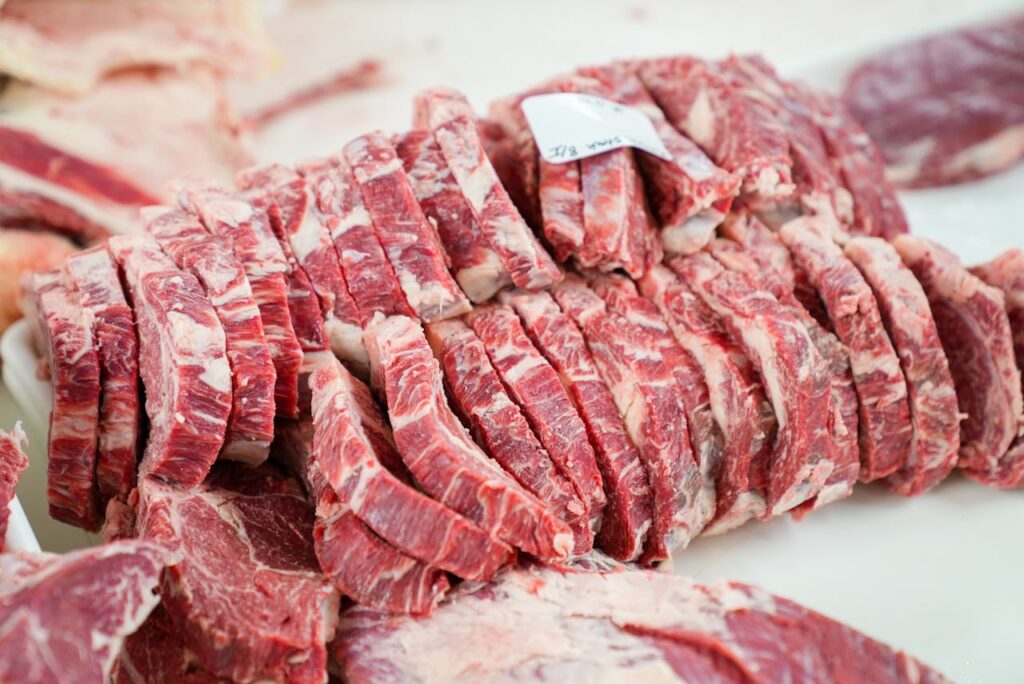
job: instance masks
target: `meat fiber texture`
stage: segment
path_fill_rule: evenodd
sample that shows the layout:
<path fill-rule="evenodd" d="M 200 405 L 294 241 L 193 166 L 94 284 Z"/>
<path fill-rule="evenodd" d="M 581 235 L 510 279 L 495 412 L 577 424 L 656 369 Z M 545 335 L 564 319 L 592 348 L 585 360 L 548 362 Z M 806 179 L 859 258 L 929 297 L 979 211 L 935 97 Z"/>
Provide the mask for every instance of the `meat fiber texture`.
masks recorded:
<path fill-rule="evenodd" d="M 116 684 L 226 684 L 227 680 L 216 677 L 203 670 L 195 656 L 187 647 L 162 606 L 158 605 L 143 624 L 125 640 L 119 656 L 114 665 L 110 681 Z"/>
<path fill-rule="evenodd" d="M 227 425 L 221 457 L 256 465 L 266 460 L 272 439 L 275 410 L 274 397 L 276 373 L 264 333 L 260 312 L 257 306 L 243 266 L 233 253 L 227 241 L 210 236 L 195 218 L 178 209 L 159 207 L 147 207 L 142 210 L 142 218 L 147 230 L 179 267 L 195 276 L 203 286 L 222 326 L 225 338 L 225 353 L 230 366 L 232 381 L 232 405 Z"/>
<path fill-rule="evenodd" d="M 855 118 L 861 123 L 884 154 L 889 180 L 906 187 L 938 186 L 977 179 L 1007 169 L 1024 156 L 1024 15 L 1016 14 L 997 23 L 938 34 L 882 52 L 858 66 L 848 77 L 842 98 Z"/>
<path fill-rule="evenodd" d="M 1014 348 L 1018 369 L 1024 369 L 1024 250 L 1013 249 L 984 264 L 976 266 L 970 269 L 972 273 L 991 286 L 1002 290 L 1014 340 Z"/>
<path fill-rule="evenodd" d="M 27 294 L 30 304 L 29 318 L 35 318 L 38 344 L 49 369 L 52 401 L 49 424 L 47 474 L 47 493 L 50 517 L 90 531 L 96 531 L 102 522 L 96 494 L 96 453 L 99 428 L 100 380 L 100 364 L 94 341 L 89 314 L 83 309 L 78 298 L 59 270 L 33 274 Z"/>
<path fill-rule="evenodd" d="M 226 427 L 231 408 L 232 375 L 225 351 L 224 331 L 201 285 L 195 277 L 177 268 L 152 239 L 139 236 L 119 236 L 109 240 L 108 247 L 125 280 L 135 317 L 139 343 L 139 370 L 146 394 L 146 411 L 149 418 L 149 433 L 140 468 L 141 474 L 155 476 L 178 485 L 191 486 L 202 482 L 223 446 Z"/>
<path fill-rule="evenodd" d="M 140 537 L 162 543 L 179 552 L 182 558 L 167 570 L 162 586 L 163 604 L 175 628 L 206 671 L 237 682 L 271 681 L 324 682 L 327 656 L 324 642 L 333 632 L 339 598 L 321 574 L 313 548 L 313 515 L 300 484 L 267 464 L 255 469 L 238 464 L 219 463 L 205 482 L 190 490 L 177 489 L 147 477 L 140 483 L 137 531 Z"/>
<path fill-rule="evenodd" d="M 506 573 L 495 583 L 483 588 L 466 587 L 424 621 L 390 616 L 359 608 L 345 614 L 332 648 L 347 682 L 512 682 L 615 681 L 714 682 L 786 681 L 824 684 L 837 681 L 920 684 L 949 681 L 923 663 L 823 615 L 749 585 L 728 582 L 707 586 L 679 576 L 649 572 L 593 572 L 533 567 Z M 501 649 L 492 648 L 495 638 L 504 639 Z"/>
<path fill-rule="evenodd" d="M 107 681 L 125 639 L 141 625 L 160 600 L 157 591 L 163 569 L 174 560 L 173 554 L 163 547 L 150 542 L 131 540 L 81 550 L 62 556 L 45 553 L 12 553 L 0 555 L 0 635 L 0 680 L 7 682 L 66 682 Z"/>
<path fill-rule="evenodd" d="M 389 317 L 368 326 L 365 337 L 370 354 L 372 383 L 385 396 L 395 441 L 403 460 L 425 491 L 442 503 L 477 523 L 499 539 L 540 558 L 560 560 L 568 556 L 573 546 L 572 535 L 568 527 L 548 508 L 503 471 L 475 444 L 448 405 L 442 385 L 442 374 L 422 331 L 414 320 L 404 317 Z"/>
<path fill-rule="evenodd" d="M 959 466 L 969 477 L 990 485 L 1001 487 L 1016 487 L 1024 478 L 1024 464 L 1018 453 L 1006 453 L 1024 428 L 1024 399 L 1022 395 L 1020 372 L 1014 359 L 1013 340 L 1002 291 L 987 285 L 966 270 L 955 256 L 938 245 L 920 237 L 900 236 L 893 244 L 906 265 L 913 271 L 927 295 L 954 381 L 960 409 L 966 416 L 961 426 Z"/>
<path fill-rule="evenodd" d="M 3 552 L 10 512 L 9 507 L 15 496 L 18 482 L 24 470 L 28 467 L 29 463 L 25 450 L 27 443 L 27 438 L 19 421 L 10 432 L 0 431 L 0 552 Z"/>

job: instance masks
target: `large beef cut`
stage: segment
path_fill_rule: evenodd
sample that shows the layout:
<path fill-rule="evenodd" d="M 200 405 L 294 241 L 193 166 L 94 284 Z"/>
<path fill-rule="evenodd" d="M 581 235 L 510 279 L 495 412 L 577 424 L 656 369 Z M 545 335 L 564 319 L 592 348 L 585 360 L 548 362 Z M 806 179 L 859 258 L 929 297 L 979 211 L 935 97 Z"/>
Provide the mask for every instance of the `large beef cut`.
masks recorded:
<path fill-rule="evenodd" d="M 924 664 L 824 615 L 740 582 L 703 585 L 675 575 L 638 571 L 578 571 L 535 567 L 511 571 L 486 588 L 466 587 L 426 619 L 392 616 L 358 608 L 344 614 L 332 647 L 346 681 L 352 684 L 402 682 L 560 682 L 583 681 L 688 682 L 799 682 L 809 684 L 847 682 L 942 684 L 948 680 Z M 492 648 L 497 639 L 503 647 Z"/>
<path fill-rule="evenodd" d="M 58 556 L 46 553 L 27 554 L 21 553 L 0 554 L 0 682 L 106 682 L 125 638 L 140 626 L 159 601 L 158 588 L 162 569 L 175 558 L 168 550 L 156 544 L 142 541 L 123 541 Z"/>
<path fill-rule="evenodd" d="M 4 550 L 9 514 L 9 507 L 15 496 L 18 482 L 22 473 L 28 466 L 29 462 L 24 450 L 27 443 L 27 439 L 19 421 L 11 432 L 0 431 L 0 553 Z"/>

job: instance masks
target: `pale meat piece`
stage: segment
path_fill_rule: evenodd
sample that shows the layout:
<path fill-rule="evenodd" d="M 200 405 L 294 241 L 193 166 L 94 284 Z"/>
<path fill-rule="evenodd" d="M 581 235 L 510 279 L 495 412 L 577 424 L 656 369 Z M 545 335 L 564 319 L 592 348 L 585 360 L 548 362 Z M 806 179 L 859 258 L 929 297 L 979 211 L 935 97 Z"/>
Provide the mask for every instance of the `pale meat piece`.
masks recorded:
<path fill-rule="evenodd" d="M 174 558 L 168 549 L 149 542 L 132 540 L 84 549 L 61 556 L 48 553 L 9 553 L 0 555 L 0 667 L 0 680 L 7 682 L 107 682 L 125 639 L 139 627 L 159 602 L 158 592 L 162 571 Z"/>
<path fill-rule="evenodd" d="M 162 587 L 163 606 L 205 671 L 237 682 L 268 680 L 317 683 L 326 680 L 327 655 L 324 642 L 333 634 L 340 599 L 321 574 L 313 548 L 313 515 L 300 484 L 267 464 L 256 468 L 225 462 L 215 467 L 207 480 L 193 489 L 181 490 L 148 477 L 140 481 L 137 530 L 140 537 L 167 545 L 176 551 L 179 559 L 166 571 Z"/>
<path fill-rule="evenodd" d="M 824 229 L 813 220 L 802 219 L 786 223 L 778 233 L 799 266 L 820 294 L 828 313 L 831 326 L 848 350 L 860 408 L 859 436 L 861 469 L 860 480 L 869 482 L 889 475 L 908 464 L 913 434 L 906 382 L 895 350 L 886 332 L 875 296 L 863 276 Z"/>
<path fill-rule="evenodd" d="M 429 131 L 417 129 L 399 135 L 395 143 L 396 152 L 401 159 L 415 196 L 424 213 L 435 226 L 442 245 L 451 263 L 451 270 L 460 287 L 473 302 L 486 301 L 513 281 L 495 250 L 490 246 L 472 210 L 451 173 L 438 145 Z"/>
<path fill-rule="evenodd" d="M 581 500 L 568 477 L 560 471 L 535 435 L 522 411 L 510 397 L 487 355 L 484 344 L 462 320 L 449 320 L 427 325 L 426 336 L 440 363 L 450 395 L 459 413 L 485 451 L 521 485 L 552 509 L 574 531 L 574 555 L 583 555 L 593 548 L 594 536 L 587 513 L 589 509 Z"/>
<path fill-rule="evenodd" d="M 116 267 L 105 248 L 99 246 L 73 254 L 65 260 L 62 267 L 66 278 L 76 291 L 81 305 L 89 314 L 100 365 L 101 383 L 96 475 L 101 507 L 112 497 L 125 502 L 135 483 L 141 412 L 138 384 L 138 344 L 133 313 L 126 300 Z"/>
<path fill-rule="evenodd" d="M 854 117 L 863 125 L 884 155 L 890 181 L 905 187 L 930 187 L 965 182 L 1005 170 L 1024 157 L 1024 15 L 1018 13 L 989 24 L 941 33 L 883 51 L 857 66 L 847 78 L 842 98 Z"/>
<path fill-rule="evenodd" d="M 591 287 L 605 302 L 608 309 L 645 331 L 675 375 L 679 394 L 685 411 L 692 451 L 700 469 L 703 483 L 698 501 L 702 511 L 702 527 L 706 526 L 716 514 L 716 483 L 723 463 L 724 436 L 716 422 L 710 406 L 710 396 L 704 371 L 691 354 L 679 345 L 657 307 L 650 301 L 640 295 L 635 284 L 623 275 L 601 275 L 591 282 Z"/>
<path fill-rule="evenodd" d="M 581 69 L 580 73 L 603 81 L 614 95 L 616 100 L 646 114 L 672 158 L 667 160 L 639 151 L 635 152 L 661 231 L 660 236 L 664 248 L 667 252 L 690 254 L 702 248 L 714 233 L 714 229 L 723 219 L 739 190 L 742 179 L 714 164 L 697 144 L 674 128 L 635 71 L 635 65 L 627 62 Z"/>
<path fill-rule="evenodd" d="M 1007 453 L 1014 440 L 1024 433 L 1024 410 L 1020 372 L 1014 358 L 1013 339 L 1002 291 L 987 285 L 964 268 L 957 257 L 938 245 L 923 238 L 908 235 L 899 237 L 892 243 L 903 261 L 921 284 L 927 296 L 954 382 L 960 410 L 966 416 L 961 424 L 959 466 L 971 478 L 996 487 L 1016 487 L 1024 478 L 1024 462 L 1018 453 Z"/>
<path fill-rule="evenodd" d="M 198 181 L 180 184 L 175 189 L 179 205 L 197 215 L 210 233 L 227 240 L 244 267 L 254 299 L 259 309 L 265 337 L 274 363 L 276 378 L 274 397 L 277 415 L 289 417 L 297 416 L 297 378 L 302 359 L 302 351 L 292 319 L 289 304 L 287 275 L 290 267 L 272 230 L 266 212 L 217 186 Z"/>
<path fill-rule="evenodd" d="M 921 662 L 825 616 L 747 584 L 725 582 L 705 586 L 677 575 L 640 571 L 599 572 L 533 567 L 509 572 L 487 588 L 464 587 L 425 621 L 393 616 L 358 608 L 345 614 L 331 648 L 346 681 L 352 684 L 421 681 L 468 682 L 689 682 L 795 682 L 825 684 L 842 681 L 887 684 L 945 684 L 948 680 Z M 505 639 L 502 649 L 493 648 L 494 639 Z"/>
<path fill-rule="evenodd" d="M 51 269 L 59 266 L 67 256 L 78 248 L 64 236 L 32 229 L 11 228 L 0 225 L 0 334 L 23 315 L 19 304 L 21 293 L 20 279 L 23 273 Z M 0 206 L 4 199 L 0 196 Z"/>
<path fill-rule="evenodd" d="M 402 164 L 390 142 L 382 133 L 376 132 L 354 139 L 345 145 L 344 154 L 352 170 L 375 230 L 397 276 L 407 301 L 421 321 L 430 322 L 460 315 L 471 309 L 471 304 L 449 272 L 437 232 L 420 208 Z"/>
<path fill-rule="evenodd" d="M 365 336 L 371 359 L 371 375 L 377 388 L 386 398 L 395 441 L 404 461 L 423 489 L 444 504 L 474 521 L 499 539 L 540 558 L 560 560 L 568 557 L 573 545 L 571 530 L 542 502 L 519 485 L 487 457 L 474 442 L 448 406 L 442 384 L 442 374 L 422 331 L 414 320 L 404 317 L 391 317 L 370 324 Z"/>
<path fill-rule="evenodd" d="M 29 465 L 28 457 L 24 451 L 27 444 L 27 438 L 19 421 L 10 432 L 0 431 L 0 554 L 4 551 L 5 540 L 10 512 L 9 506 L 16 495 L 16 489 L 22 473 Z"/>
<path fill-rule="evenodd" d="M 701 147 L 717 165 L 742 178 L 742 193 L 767 202 L 793 193 L 792 170 L 785 130 L 758 94 L 731 79 L 714 65 L 692 57 L 680 56 L 642 61 L 638 66 L 639 76 L 671 124 Z"/>
<path fill-rule="evenodd" d="M 599 530 L 606 499 L 594 453 L 587 437 L 586 428 L 557 373 L 531 342 L 517 316 L 509 307 L 500 305 L 481 305 L 465 317 L 467 322 L 482 342 L 487 354 L 511 396 L 521 408 L 550 457 L 572 484 L 589 515 L 592 529 Z"/>
<path fill-rule="evenodd" d="M 420 94 L 417 98 L 417 118 L 427 123 L 444 156 L 449 168 L 492 247 L 497 253 L 517 286 L 526 289 L 540 289 L 558 282 L 562 276 L 561 270 L 541 245 L 509 197 L 485 153 L 483 144 L 475 127 L 471 109 L 463 96 L 455 91 L 435 89 Z"/>
<path fill-rule="evenodd" d="M 830 373 L 803 324 L 769 292 L 760 288 L 745 274 L 729 271 L 705 253 L 670 261 L 672 268 L 720 318 L 758 371 L 767 395 L 775 411 L 778 427 L 772 453 L 767 495 L 767 515 L 774 515 L 788 510 L 818 495 L 833 469 L 830 423 L 832 410 Z"/>
<path fill-rule="evenodd" d="M 41 87 L 74 95 L 84 95 L 111 73 L 133 68 L 165 68 L 185 71 L 197 67 L 209 67 L 225 74 L 253 76 L 266 65 L 270 48 L 259 27 L 257 8 L 253 3 L 241 0 L 208 4 L 161 1 L 140 4 L 131 0 L 111 0 L 88 8 L 72 0 L 7 0 L 0 11 L 0 71 Z"/>
<path fill-rule="evenodd" d="M 960 443 L 960 415 L 954 382 L 925 291 L 890 243 L 881 238 L 857 238 L 850 240 L 843 253 L 854 263 L 871 287 L 888 334 L 898 355 L 906 382 L 913 433 L 909 459 L 898 471 L 885 480 L 886 485 L 904 495 L 916 495 L 927 491 L 944 479 L 956 464 Z"/>
<path fill-rule="evenodd" d="M 765 515 L 769 461 L 777 427 L 774 412 L 756 371 L 744 352 L 728 332 L 721 320 L 688 286 L 664 266 L 656 266 L 638 284 L 641 292 L 658 307 L 678 342 L 703 367 L 706 377 L 716 379 L 707 383 L 711 409 L 724 438 L 722 463 L 716 484 L 716 516 L 704 530 L 704 534 L 715 534 L 729 530 Z"/>
<path fill-rule="evenodd" d="M 139 345 L 139 371 L 145 391 L 149 433 L 140 468 L 140 475 L 151 475 L 181 486 L 193 486 L 203 481 L 223 445 L 232 399 L 232 376 L 227 358 L 224 331 L 201 285 L 195 277 L 177 268 L 152 239 L 139 236 L 116 236 L 108 241 L 108 248 L 124 279 L 135 316 Z"/>
<path fill-rule="evenodd" d="M 463 517 L 395 478 L 380 462 L 360 419 L 356 394 L 369 392 L 336 361 L 319 366 L 310 377 L 314 434 L 309 470 L 318 469 L 343 506 L 348 507 L 374 531 L 401 551 L 465 579 L 487 582 L 510 560 L 513 550 Z"/>
<path fill-rule="evenodd" d="M 324 332 L 330 347 L 336 355 L 360 369 L 367 368 L 366 352 L 361 339 L 361 325 L 358 309 L 348 289 L 330 234 L 314 213 L 315 201 L 309 182 L 292 169 L 278 164 L 250 168 L 240 173 L 236 181 L 245 190 L 262 192 L 269 203 L 269 216 L 279 240 L 286 240 L 296 262 L 307 278 L 320 304 Z"/>
<path fill-rule="evenodd" d="M 553 294 L 561 309 L 579 326 L 599 372 L 610 392 L 646 470 L 652 493 L 653 520 L 641 561 L 654 562 L 669 558 L 672 552 L 684 547 L 701 531 L 703 515 L 699 503 L 702 481 L 698 465 L 691 450 L 685 413 L 680 401 L 675 377 L 669 365 L 644 331 L 621 317 L 607 311 L 602 300 L 574 276 L 556 286 Z"/>
<path fill-rule="evenodd" d="M 639 558 L 652 522 L 652 495 L 646 472 L 637 449 L 632 442 L 612 396 L 598 372 L 582 334 L 574 322 L 562 312 L 549 293 L 517 290 L 500 295 L 500 301 L 516 311 L 533 343 L 557 372 L 586 426 L 603 482 L 607 500 L 601 527 L 594 542 L 600 549 L 617 560 L 630 561 Z"/>
<path fill-rule="evenodd" d="M 209 235 L 196 218 L 178 209 L 163 207 L 148 207 L 140 211 L 146 230 L 179 267 L 195 276 L 203 286 L 224 330 L 226 354 L 232 375 L 232 406 L 220 457 L 257 465 L 267 459 L 273 435 L 275 411 L 274 396 L 276 373 L 264 333 L 259 310 L 255 302 L 244 268 L 225 241 Z"/>
<path fill-rule="evenodd" d="M 1003 291 L 1006 308 L 1014 341 L 1015 354 L 1018 370 L 1024 369 L 1024 249 L 1011 249 L 991 261 L 971 268 L 971 272 L 988 284 Z"/>
<path fill-rule="evenodd" d="M 50 517 L 95 532 L 103 522 L 96 493 L 96 466 L 100 396 L 100 365 L 89 317 L 72 286 L 59 269 L 35 274 L 28 278 L 25 298 L 28 320 L 34 320 L 37 348 L 49 370 L 52 404 L 50 412 L 47 457 L 47 495 Z"/>
<path fill-rule="evenodd" d="M 383 611 L 418 615 L 429 613 L 450 587 L 446 573 L 397 550 L 370 530 L 350 509 L 341 504 L 320 470 L 308 470 L 315 429 L 311 414 L 307 412 L 300 419 L 279 421 L 274 449 L 275 457 L 303 479 L 315 510 L 313 529 L 314 550 L 320 567 L 327 580 L 343 594 L 362 605 Z"/>
<path fill-rule="evenodd" d="M 395 273 L 385 254 L 350 168 L 342 159 L 317 159 L 299 166 L 299 171 L 308 179 L 317 199 L 316 207 L 322 224 L 327 227 L 339 258 L 342 272 L 364 325 L 378 313 L 386 315 L 415 315 L 406 300 Z"/>

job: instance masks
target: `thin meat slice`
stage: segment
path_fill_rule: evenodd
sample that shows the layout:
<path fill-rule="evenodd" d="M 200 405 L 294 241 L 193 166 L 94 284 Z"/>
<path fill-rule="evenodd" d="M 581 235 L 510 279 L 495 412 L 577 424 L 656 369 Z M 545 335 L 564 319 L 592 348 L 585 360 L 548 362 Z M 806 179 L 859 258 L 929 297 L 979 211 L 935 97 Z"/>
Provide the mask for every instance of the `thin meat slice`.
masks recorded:
<path fill-rule="evenodd" d="M 585 220 L 585 206 L 582 187 L 581 172 L 581 163 L 577 160 L 558 164 L 541 159 L 539 163 L 539 196 L 541 208 L 544 235 L 552 248 L 556 259 L 563 262 L 573 254 L 579 253 L 586 241 Z"/>
<path fill-rule="evenodd" d="M 147 231 L 180 268 L 194 275 L 203 286 L 224 330 L 226 354 L 232 375 L 232 406 L 221 457 L 257 465 L 267 459 L 272 439 L 275 412 L 274 397 L 276 374 L 264 333 L 259 310 L 255 302 L 244 268 L 224 241 L 208 234 L 195 218 L 180 210 L 166 207 L 147 207 L 142 210 L 142 219 Z"/>
<path fill-rule="evenodd" d="M 704 370 L 712 413 L 722 432 L 724 441 L 722 463 L 716 483 L 716 515 L 704 531 L 704 535 L 723 532 L 765 515 L 769 464 L 776 428 L 775 416 L 756 371 L 739 345 L 730 335 L 721 320 L 692 289 L 663 266 L 657 266 L 638 282 L 640 291 L 658 307 L 678 342 Z"/>
<path fill-rule="evenodd" d="M 898 471 L 886 479 L 886 484 L 901 494 L 909 496 L 925 492 L 943 480 L 956 464 L 960 443 L 960 415 L 953 377 L 925 291 L 890 243 L 880 238 L 854 238 L 845 247 L 844 254 L 855 264 L 871 287 L 887 331 L 899 357 L 907 388 L 913 432 L 909 459 Z"/>
<path fill-rule="evenodd" d="M 266 680 L 317 683 L 326 680 L 327 655 L 324 641 L 333 633 L 340 599 L 319 570 L 313 544 L 313 514 L 299 482 L 267 464 L 254 468 L 226 461 L 214 468 L 206 482 L 185 491 L 146 477 L 140 482 L 137 529 L 139 537 L 165 544 L 176 551 L 179 559 L 164 573 L 162 605 L 203 668 L 214 675 L 236 681 Z"/>
<path fill-rule="evenodd" d="M 29 461 L 25 451 L 27 444 L 27 437 L 19 421 L 10 433 L 0 430 L 0 553 L 4 552 L 4 546 L 10 512 L 9 507 L 15 496 L 18 483 L 22 473 L 29 466 Z"/>
<path fill-rule="evenodd" d="M 29 309 L 27 318 L 35 320 L 37 344 L 49 371 L 52 401 L 49 423 L 47 474 L 47 494 L 50 516 L 57 520 L 91 531 L 97 530 L 102 521 L 96 494 L 96 466 L 101 380 L 100 363 L 88 314 L 83 308 L 77 295 L 59 269 L 30 275 L 25 296 Z"/>
<path fill-rule="evenodd" d="M 551 510 L 507 475 L 480 450 L 448 406 L 443 389 L 441 372 L 421 329 L 414 320 L 404 317 L 391 317 L 372 323 L 366 331 L 366 342 L 371 355 L 371 370 L 374 383 L 386 397 L 396 444 L 407 466 L 424 489 L 442 503 L 471 519 L 498 538 L 529 553 L 544 559 L 565 559 L 571 551 L 573 543 L 571 531 Z"/>
<path fill-rule="evenodd" d="M 497 253 L 517 286 L 526 289 L 546 288 L 562 278 L 561 270 L 540 244 L 510 199 L 485 153 L 484 147 L 474 124 L 471 107 L 461 94 L 451 90 L 435 89 L 419 94 L 416 107 L 422 114 L 417 117 L 427 122 L 455 179 L 492 247 Z"/>
<path fill-rule="evenodd" d="M 152 239 L 139 236 L 118 236 L 108 240 L 108 247 L 124 278 L 135 315 L 139 341 L 140 374 L 146 393 L 146 411 L 149 418 L 149 436 L 142 459 L 140 475 L 152 475 L 181 486 L 193 486 L 202 482 L 222 447 L 232 402 L 231 373 L 227 358 L 224 331 L 201 285 L 193 276 L 178 269 Z"/>
<path fill-rule="evenodd" d="M 955 255 L 926 239 L 907 235 L 898 237 L 893 243 L 902 260 L 914 273 L 926 293 L 954 381 L 960 409 L 966 416 L 961 426 L 959 465 L 970 478 L 998 487 L 1016 487 L 1024 476 L 1024 461 L 1006 452 L 1024 428 L 1024 401 L 1022 397 L 1021 378 L 1014 358 L 1013 339 L 1002 291 L 987 285 L 963 267 Z"/>
<path fill-rule="evenodd" d="M 459 315 L 471 309 L 471 304 L 448 271 L 444 253 L 435 230 L 419 206 L 401 162 L 387 137 L 377 131 L 352 140 L 344 148 L 345 158 L 351 166 L 374 227 L 393 267 L 410 306 L 423 321 L 430 322 Z"/>
<path fill-rule="evenodd" d="M 510 307 L 499 305 L 479 306 L 465 318 L 482 342 L 487 354 L 511 396 L 520 407 L 553 461 L 572 484 L 588 512 L 593 530 L 599 529 L 606 501 L 594 453 L 588 439 L 585 426 L 556 372 L 530 341 L 518 317 Z"/>
<path fill-rule="evenodd" d="M 886 332 L 875 296 L 861 273 L 826 232 L 815 221 L 797 220 L 783 226 L 779 234 L 790 250 L 796 262 L 817 290 L 827 310 L 832 328 L 849 351 L 849 358 L 860 406 L 860 437 L 861 481 L 872 481 L 890 475 L 909 462 L 913 432 L 906 383 L 896 352 Z"/>
<path fill-rule="evenodd" d="M 356 380 L 337 361 L 319 366 L 311 376 L 312 412 L 315 430 L 309 469 L 318 468 L 343 505 L 348 507 L 374 531 L 402 551 L 465 579 L 487 582 L 511 559 L 512 549 L 495 539 L 463 517 L 401 482 L 387 471 L 378 459 L 360 419 L 355 396 L 360 390 Z"/>
<path fill-rule="evenodd" d="M 549 293 L 518 291 L 501 294 L 500 300 L 515 310 L 532 341 L 556 371 L 586 426 L 603 482 L 607 500 L 601 527 L 596 539 L 596 545 L 616 560 L 629 561 L 639 559 L 652 519 L 652 495 L 646 472 L 637 449 L 631 441 L 611 394 L 601 378 L 581 332 L 572 320 L 563 313 Z"/>
<path fill-rule="evenodd" d="M 138 389 L 138 345 L 133 314 L 125 298 L 116 268 L 105 248 L 98 246 L 91 249 L 74 253 L 65 260 L 63 266 L 65 276 L 73 285 L 83 308 L 90 313 L 100 365 L 101 388 L 96 476 L 101 507 L 111 498 L 126 500 L 135 483 L 141 408 Z"/>
<path fill-rule="evenodd" d="M 651 302 L 640 295 L 634 282 L 620 275 L 605 275 L 592 280 L 591 287 L 605 301 L 607 308 L 645 331 L 671 368 L 676 379 L 679 395 L 686 413 L 691 449 L 699 465 L 703 483 L 698 501 L 702 511 L 702 528 L 712 520 L 716 510 L 716 482 L 722 465 L 724 442 L 723 434 L 716 422 L 710 406 L 710 396 L 704 372 L 692 355 L 679 345 L 657 307 Z"/>
<path fill-rule="evenodd" d="M 477 120 L 477 126 L 486 154 L 512 201 L 529 225 L 538 228 L 544 225 L 539 195 L 539 165 L 542 160 L 531 130 L 520 108 L 521 95 L 492 101 L 489 110 L 490 118 Z M 416 126 L 429 128 L 429 120 L 424 107 L 416 109 Z M 467 104 L 465 113 L 472 120 L 476 115 Z M 417 104 L 422 103 L 423 97 Z"/>
<path fill-rule="evenodd" d="M 291 269 L 272 230 L 266 212 L 221 188 L 195 183 L 177 187 L 179 205 L 197 215 L 209 233 L 228 240 L 246 272 L 255 302 L 258 306 L 266 340 L 275 366 L 276 380 L 274 397 L 277 415 L 297 417 L 298 372 L 302 359 L 302 351 L 289 307 L 287 274 Z"/>
<path fill-rule="evenodd" d="M 153 543 L 131 540 L 83 549 L 61 556 L 48 553 L 9 553 L 0 555 L 0 667 L 0 682 L 107 682 L 125 639 L 139 627 L 159 602 L 158 590 L 162 571 L 174 559 L 169 550 Z"/>
<path fill-rule="evenodd" d="M 984 264 L 970 268 L 971 272 L 989 285 L 1003 291 L 1006 308 L 1014 341 L 1015 354 L 1018 370 L 1024 369 L 1024 250 L 1013 249 Z"/>
<path fill-rule="evenodd" d="M 378 536 L 347 507 L 341 504 L 321 471 L 309 468 L 315 429 L 311 414 L 306 412 L 301 419 L 279 421 L 274 451 L 276 457 L 303 479 L 315 509 L 313 528 L 314 549 L 319 565 L 327 580 L 344 595 L 365 606 L 388 612 L 420 615 L 430 613 L 450 587 L 446 573 L 399 551 Z"/>
<path fill-rule="evenodd" d="M 769 292 L 760 288 L 745 274 L 728 270 L 705 253 L 669 262 L 676 272 L 720 318 L 759 372 L 763 385 L 775 411 L 778 428 L 772 455 L 767 495 L 767 513 L 774 516 L 817 496 L 833 469 L 830 425 L 831 403 L 830 374 L 803 323 L 799 320 Z"/>
<path fill-rule="evenodd" d="M 681 56 L 642 61 L 638 67 L 638 74 L 672 125 L 699 145 L 717 165 L 742 178 L 742 193 L 768 201 L 790 195 L 793 191 L 792 166 L 785 130 L 759 95 L 731 79 L 714 65 L 692 57 Z"/>
<path fill-rule="evenodd" d="M 521 485 L 550 507 L 573 531 L 575 540 L 574 555 L 583 555 L 592 549 L 594 536 L 587 513 L 588 509 L 578 496 L 571 482 L 557 467 L 532 430 L 526 417 L 510 397 L 493 367 L 482 342 L 462 320 L 449 320 L 428 325 L 426 331 L 427 338 L 439 361 L 453 402 L 478 441 L 496 462 Z"/>
<path fill-rule="evenodd" d="M 395 143 L 395 149 L 402 161 L 415 197 L 428 219 L 435 225 L 439 239 L 451 263 L 451 270 L 460 287 L 473 302 L 486 301 L 512 282 L 510 275 L 496 252 L 490 245 L 451 172 L 438 145 L 428 130 L 416 129 L 399 135 Z"/>
<path fill-rule="evenodd" d="M 329 230 L 350 293 L 359 311 L 361 319 L 364 324 L 378 313 L 386 315 L 414 315 L 402 291 L 394 270 L 387 259 L 349 166 L 341 159 L 321 159 L 304 163 L 298 168 L 309 180 L 316 197 L 320 221 Z"/>
<path fill-rule="evenodd" d="M 362 344 L 359 312 L 349 292 L 328 230 L 317 218 L 314 211 L 316 201 L 309 182 L 292 169 L 281 165 L 272 164 L 266 166 L 247 169 L 239 174 L 238 182 L 245 189 L 262 191 L 269 200 L 269 216 L 279 239 L 287 240 L 292 254 L 309 281 L 319 301 L 324 328 L 330 348 L 341 358 L 361 369 L 366 369 L 366 353 Z"/>
<path fill-rule="evenodd" d="M 672 370 L 645 332 L 621 317 L 607 311 L 602 300 L 579 280 L 571 277 L 556 287 L 553 294 L 561 309 L 580 327 L 596 366 L 610 392 L 646 470 L 653 497 L 653 522 L 641 560 L 651 562 L 667 559 L 673 551 L 683 547 L 700 532 L 703 518 L 698 501 L 702 485 L 701 476 L 690 446 L 687 423 Z"/>

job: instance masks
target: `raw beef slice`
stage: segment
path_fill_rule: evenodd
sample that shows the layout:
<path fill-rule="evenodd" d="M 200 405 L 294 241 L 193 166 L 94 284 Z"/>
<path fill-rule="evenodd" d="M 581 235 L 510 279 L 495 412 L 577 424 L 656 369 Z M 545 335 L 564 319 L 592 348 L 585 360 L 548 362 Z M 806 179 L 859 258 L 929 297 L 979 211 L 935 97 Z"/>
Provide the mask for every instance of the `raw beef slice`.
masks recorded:
<path fill-rule="evenodd" d="M 17 485 L 22 473 L 29 466 L 28 458 L 24 450 L 27 443 L 27 438 L 19 421 L 10 433 L 0 431 L 0 554 L 4 551 L 5 541 L 10 511 L 9 507 L 15 496 Z"/>
<path fill-rule="evenodd" d="M 971 272 L 991 286 L 1003 290 L 1006 307 L 1014 340 L 1015 353 L 1018 370 L 1024 369 L 1024 250 L 1013 249 L 984 264 L 971 268 Z"/>

